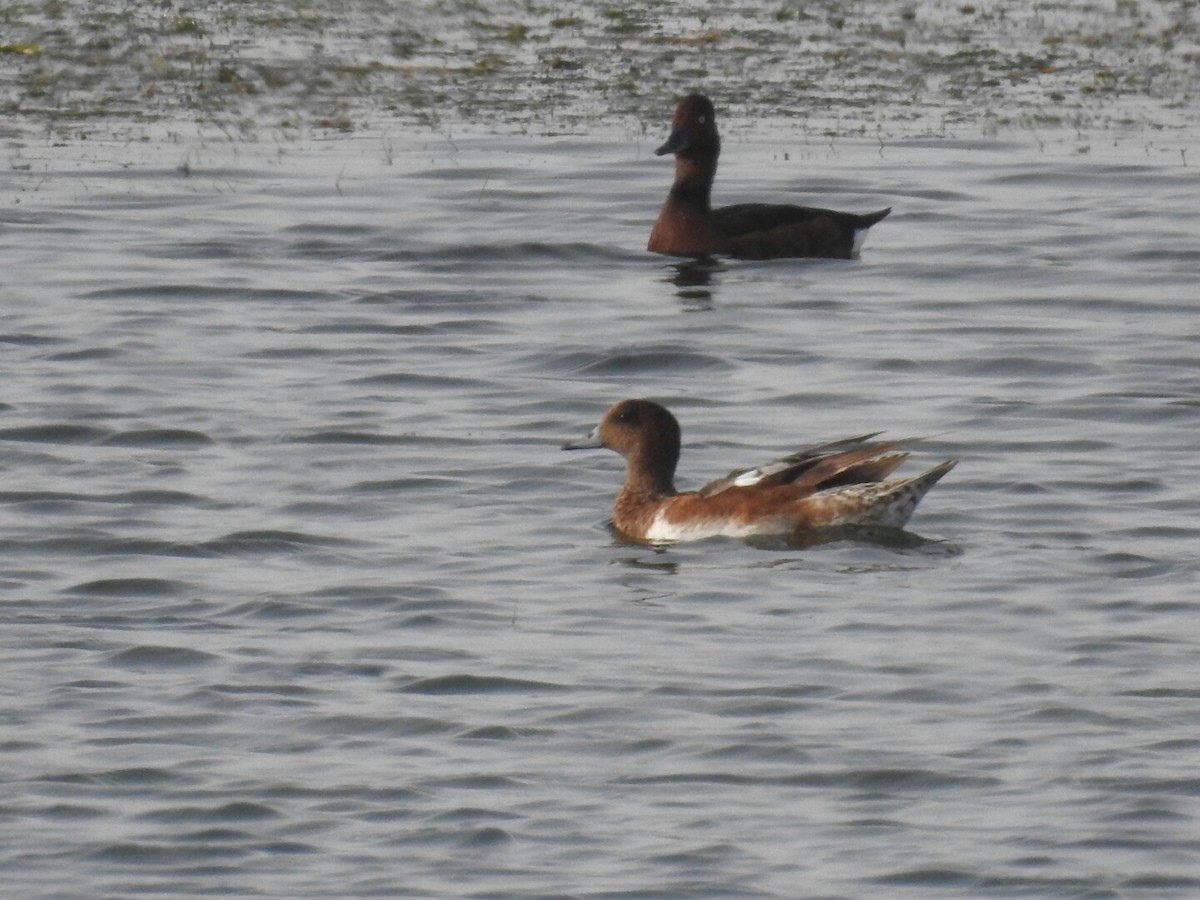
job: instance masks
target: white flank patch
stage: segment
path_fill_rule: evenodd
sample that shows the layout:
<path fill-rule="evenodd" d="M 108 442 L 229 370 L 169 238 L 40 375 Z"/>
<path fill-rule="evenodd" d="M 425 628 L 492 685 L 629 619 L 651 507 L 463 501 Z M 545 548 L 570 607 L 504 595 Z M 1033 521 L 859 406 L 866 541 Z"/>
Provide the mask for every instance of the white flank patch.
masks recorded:
<path fill-rule="evenodd" d="M 686 525 L 667 522 L 665 511 L 659 511 L 646 531 L 645 540 L 658 543 L 695 541 L 718 536 L 741 538 L 764 533 L 770 533 L 770 529 L 764 527 L 764 523 L 735 524 L 725 520 L 716 519 L 705 522 Z"/>

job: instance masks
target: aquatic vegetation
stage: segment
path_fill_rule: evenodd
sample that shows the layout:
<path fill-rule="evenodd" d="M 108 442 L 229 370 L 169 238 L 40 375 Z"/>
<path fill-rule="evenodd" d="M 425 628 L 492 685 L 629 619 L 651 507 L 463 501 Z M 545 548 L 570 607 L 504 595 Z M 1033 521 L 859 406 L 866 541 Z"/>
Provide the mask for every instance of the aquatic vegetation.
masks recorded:
<path fill-rule="evenodd" d="M 802 117 L 827 133 L 908 132 L 925 122 L 1017 120 L 1048 114 L 1177 128 L 1200 118 L 1200 21 L 1175 5 L 1127 0 L 1103 8 L 1085 0 L 1052 0 L 1032 6 L 1013 0 L 988 3 L 917 0 L 900 5 L 882 0 L 746 0 L 718 10 L 703 0 L 555 0 L 413 0 L 399 16 L 394 2 L 354 0 L 333 7 L 296 0 L 252 0 L 246 3 L 173 7 L 102 0 L 47 0 L 1 8 L 0 81 L 8 114 L 33 132 L 77 118 L 112 118 L 114 126 L 181 117 L 243 130 L 237 123 L 255 120 L 318 127 L 340 108 L 354 121 L 463 122 L 494 128 L 582 130 L 614 114 L 659 117 L 677 95 L 699 87 L 750 114 Z"/>
<path fill-rule="evenodd" d="M 0 54 L 13 54 L 23 56 L 36 56 L 40 55 L 42 51 L 40 46 L 35 43 L 9 43 L 0 45 Z"/>
<path fill-rule="evenodd" d="M 172 20 L 167 29 L 170 33 L 200 35 L 204 34 L 204 29 L 199 20 L 191 16 L 178 16 Z"/>

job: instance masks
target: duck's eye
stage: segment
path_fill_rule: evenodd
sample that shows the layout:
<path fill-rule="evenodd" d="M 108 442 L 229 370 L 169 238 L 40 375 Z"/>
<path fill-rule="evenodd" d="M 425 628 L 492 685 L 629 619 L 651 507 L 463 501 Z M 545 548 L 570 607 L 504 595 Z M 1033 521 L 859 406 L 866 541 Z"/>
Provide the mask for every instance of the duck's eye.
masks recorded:
<path fill-rule="evenodd" d="M 699 124 L 706 124 L 707 120 L 707 117 L 703 115 L 700 115 L 697 120 Z"/>

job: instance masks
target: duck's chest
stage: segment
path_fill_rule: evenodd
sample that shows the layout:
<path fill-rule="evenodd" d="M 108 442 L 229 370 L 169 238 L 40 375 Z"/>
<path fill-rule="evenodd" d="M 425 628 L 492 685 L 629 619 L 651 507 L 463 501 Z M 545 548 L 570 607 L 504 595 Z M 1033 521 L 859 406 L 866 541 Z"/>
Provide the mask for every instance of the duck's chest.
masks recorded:
<path fill-rule="evenodd" d="M 714 253 L 720 250 L 713 230 L 710 211 L 704 206 L 669 199 L 660 212 L 649 241 L 648 249 L 654 252 L 689 255 Z"/>

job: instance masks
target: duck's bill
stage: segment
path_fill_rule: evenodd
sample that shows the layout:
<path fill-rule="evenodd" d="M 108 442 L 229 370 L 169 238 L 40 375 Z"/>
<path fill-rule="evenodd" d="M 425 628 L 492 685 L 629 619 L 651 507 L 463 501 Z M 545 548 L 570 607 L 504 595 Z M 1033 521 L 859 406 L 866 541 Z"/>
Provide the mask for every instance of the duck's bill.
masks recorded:
<path fill-rule="evenodd" d="M 655 154 L 660 156 L 672 153 L 676 153 L 687 148 L 691 144 L 685 129 L 677 126 L 672 131 L 666 142 L 654 151 Z"/>
<path fill-rule="evenodd" d="M 563 444 L 561 449 L 566 450 L 595 449 L 600 448 L 604 446 L 598 435 L 598 428 L 595 428 L 581 439 L 567 441 Z"/>

